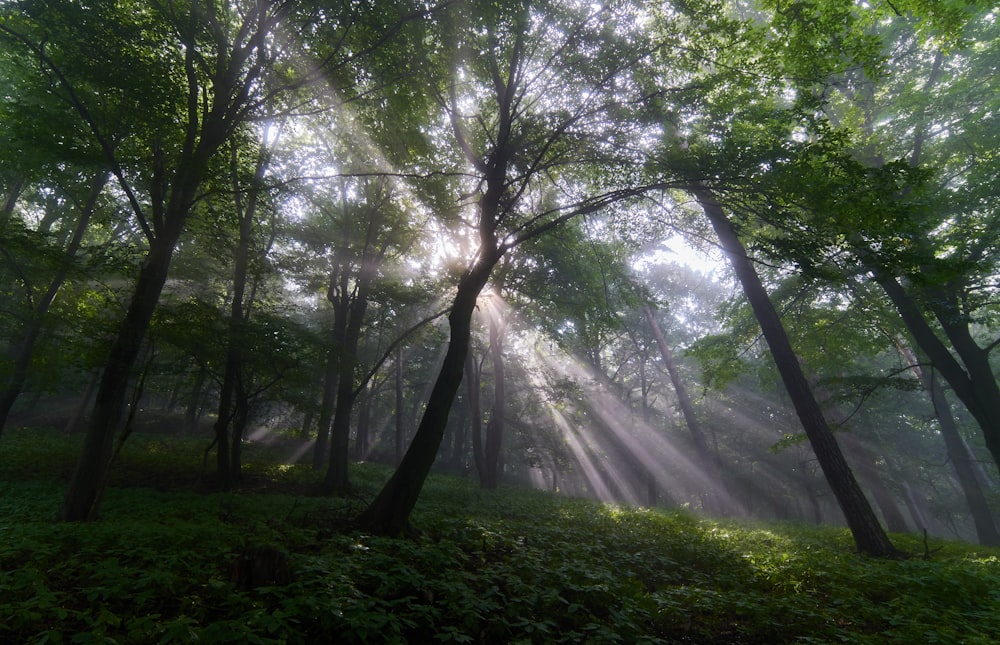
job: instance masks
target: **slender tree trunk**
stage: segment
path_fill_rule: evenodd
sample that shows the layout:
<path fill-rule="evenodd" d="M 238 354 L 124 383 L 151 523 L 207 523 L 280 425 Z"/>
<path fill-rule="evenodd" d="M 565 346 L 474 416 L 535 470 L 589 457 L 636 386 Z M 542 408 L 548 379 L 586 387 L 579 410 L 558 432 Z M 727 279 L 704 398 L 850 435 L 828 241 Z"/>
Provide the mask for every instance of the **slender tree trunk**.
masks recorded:
<path fill-rule="evenodd" d="M 10 412 L 21 393 L 28 376 L 31 359 L 49 310 L 65 281 L 96 207 L 97 201 L 108 181 L 108 176 L 103 174 L 93 180 L 87 200 L 82 208 L 71 239 L 63 255 L 60 267 L 51 281 L 45 293 L 29 313 L 19 340 L 14 343 L 15 349 L 13 370 L 6 388 L 0 398 L 0 434 L 5 428 Z"/>
<path fill-rule="evenodd" d="M 402 360 L 402 352 L 397 349 L 395 364 L 395 410 L 394 455 L 394 463 L 398 466 L 401 462 L 404 454 L 403 449 L 405 430 L 404 395 L 403 367 Z"/>
<path fill-rule="evenodd" d="M 482 437 L 481 373 L 474 353 L 470 348 L 466 356 L 466 368 L 465 377 L 469 402 L 470 428 L 473 457 L 473 462 L 481 487 L 485 487 L 486 469 Z"/>
<path fill-rule="evenodd" d="M 494 396 L 491 414 L 486 429 L 485 444 L 483 452 L 485 471 L 485 477 L 482 481 L 483 488 L 494 491 L 499 484 L 500 466 L 499 462 L 505 423 L 506 395 L 505 370 L 503 350 L 504 323 L 500 306 L 494 306 L 489 316 L 490 352 L 493 367 L 494 389 Z"/>
<path fill-rule="evenodd" d="M 679 405 L 702 465 L 709 479 L 717 489 L 708 491 L 709 506 L 712 511 L 719 513 L 726 513 L 732 510 L 726 499 L 728 497 L 722 475 L 702 428 L 684 382 L 654 314 L 650 307 L 644 306 L 643 312 L 657 345 L 661 357 L 678 399 Z"/>
<path fill-rule="evenodd" d="M 339 368 L 336 409 L 332 424 L 329 462 L 322 490 L 327 494 L 342 494 L 349 489 L 348 467 L 351 419 L 354 405 L 354 373 L 357 362 L 357 354 L 362 326 L 368 303 L 367 286 L 361 284 L 347 308 L 349 312 L 341 348 L 341 359 Z"/>
<path fill-rule="evenodd" d="M 252 231 L 269 158 L 266 148 L 260 148 L 252 181 L 244 201 L 240 182 L 239 151 L 237 143 L 231 145 L 230 168 L 233 184 L 233 194 L 239 226 L 239 233 L 234 255 L 232 286 L 232 297 L 228 324 L 226 361 L 221 389 L 217 420 L 215 426 L 218 474 L 222 488 L 226 489 L 241 475 L 241 468 L 237 461 L 237 445 L 242 443 L 242 439 L 237 443 L 237 429 L 234 424 L 232 442 L 228 436 L 230 425 L 237 415 L 234 409 L 245 409 L 250 403 L 244 400 L 234 402 L 234 398 L 244 399 L 247 385 L 243 383 L 243 336 L 251 305 L 247 297 Z M 263 139 L 268 140 L 267 128 Z M 226 455 L 228 449 L 232 454 Z"/>
<path fill-rule="evenodd" d="M 371 389 L 367 389 L 361 397 L 359 405 L 357 428 L 357 433 L 355 443 L 355 459 L 360 460 L 366 459 L 369 453 L 370 431 L 371 405 L 374 393 Z"/>
<path fill-rule="evenodd" d="M 697 186 L 692 191 L 710 221 L 754 311 L 782 379 L 824 474 L 836 498 L 849 527 L 859 552 L 878 557 L 894 557 L 899 555 L 878 520 L 849 467 L 802 371 L 780 319 L 743 246 L 721 206 L 707 187 Z"/>
<path fill-rule="evenodd" d="M 471 333 L 471 321 L 478 297 L 499 257 L 495 243 L 491 246 L 482 245 L 480 259 L 460 281 L 449 318 L 450 337 L 447 351 L 415 435 L 399 466 L 372 503 L 360 518 L 360 524 L 378 535 L 398 536 L 409 530 L 409 518 L 440 446 L 450 409 L 462 379 Z"/>
<path fill-rule="evenodd" d="M 313 457 L 313 468 L 318 470 L 324 467 L 328 453 L 328 443 L 338 385 L 338 374 L 339 353 L 335 346 L 330 346 L 327 351 L 327 359 L 324 372 L 323 389 L 320 407 L 317 436 Z"/>

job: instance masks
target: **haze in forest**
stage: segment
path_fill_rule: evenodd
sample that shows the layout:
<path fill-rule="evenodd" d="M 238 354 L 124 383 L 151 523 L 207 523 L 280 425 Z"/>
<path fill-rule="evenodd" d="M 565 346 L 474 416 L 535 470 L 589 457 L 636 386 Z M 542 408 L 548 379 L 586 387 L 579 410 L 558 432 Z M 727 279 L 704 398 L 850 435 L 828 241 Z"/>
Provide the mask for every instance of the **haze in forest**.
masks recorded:
<path fill-rule="evenodd" d="M 85 437 L 57 517 L 64 522 L 96 519 L 119 450 L 133 431 L 202 436 L 214 489 L 240 490 L 246 444 L 266 444 L 323 473 L 320 494 L 349 497 L 351 462 L 390 464 L 393 474 L 355 519 L 373 535 L 411 534 L 410 516 L 431 469 L 474 479 L 486 490 L 518 484 L 620 504 L 688 508 L 704 515 L 795 520 L 848 526 L 858 552 L 897 557 L 890 533 L 913 532 L 1000 546 L 996 522 L 1000 428 L 998 269 L 998 13 L 989 3 L 804 1 L 790 2 L 376 2 L 18 0 L 0 3 L 0 372 L 2 428 L 56 426 Z"/>

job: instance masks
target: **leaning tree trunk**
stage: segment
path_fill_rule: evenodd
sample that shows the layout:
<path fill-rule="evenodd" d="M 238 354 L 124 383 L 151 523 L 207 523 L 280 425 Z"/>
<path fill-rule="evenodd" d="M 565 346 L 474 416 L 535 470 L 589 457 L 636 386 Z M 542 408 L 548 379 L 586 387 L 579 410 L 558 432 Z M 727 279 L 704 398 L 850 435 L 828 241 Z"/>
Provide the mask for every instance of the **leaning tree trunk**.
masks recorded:
<path fill-rule="evenodd" d="M 478 297 L 499 257 L 495 246 L 483 249 L 484 254 L 460 282 L 449 317 L 450 334 L 448 348 L 415 435 L 394 474 L 359 519 L 360 524 L 376 534 L 398 537 L 408 530 L 410 515 L 416 503 L 425 480 L 435 459 L 443 437 L 450 409 L 462 380 L 471 334 L 471 321 Z"/>
<path fill-rule="evenodd" d="M 112 346 L 95 401 L 94 408 L 77 465 L 57 517 L 63 521 L 82 521 L 95 519 L 99 501 L 110 464 L 114 437 L 120 423 L 132 371 L 167 277 L 172 254 L 180 231 L 178 226 L 170 235 L 165 234 L 155 238 L 140 272 L 129 308 Z"/>
<path fill-rule="evenodd" d="M 905 518 L 884 480 L 876 467 L 876 459 L 853 431 L 848 430 L 840 433 L 844 450 L 854 463 L 859 478 L 867 488 L 881 511 L 889 531 L 895 533 L 905 533 L 909 531 Z M 847 417 L 833 402 L 832 394 L 819 385 L 817 375 L 812 375 L 812 384 L 815 395 L 821 406 L 826 406 L 831 422 L 841 427 L 847 423 Z"/>
<path fill-rule="evenodd" d="M 697 186 L 692 191 L 710 221 L 741 284 L 770 349 L 772 356 L 826 479 L 832 489 L 851 532 L 859 552 L 878 557 L 894 557 L 899 555 L 878 520 L 849 467 L 800 366 L 779 316 L 732 225 L 719 203 L 707 187 Z"/>

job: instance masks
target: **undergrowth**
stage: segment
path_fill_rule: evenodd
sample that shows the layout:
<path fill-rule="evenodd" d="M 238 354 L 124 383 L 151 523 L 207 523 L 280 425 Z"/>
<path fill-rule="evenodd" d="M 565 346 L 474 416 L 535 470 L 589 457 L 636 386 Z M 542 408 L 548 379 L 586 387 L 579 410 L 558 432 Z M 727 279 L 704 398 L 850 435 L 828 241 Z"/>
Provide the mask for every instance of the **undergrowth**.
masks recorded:
<path fill-rule="evenodd" d="M 1000 641 L 1000 551 L 953 542 L 937 542 L 930 560 L 917 536 L 892 536 L 896 545 L 915 554 L 906 560 L 873 560 L 854 554 L 846 530 L 786 523 L 762 524 L 704 519 L 679 511 L 616 507 L 513 488 L 484 493 L 467 480 L 435 475 L 427 484 L 413 519 L 422 532 L 420 539 L 396 541 L 351 530 L 351 520 L 391 471 L 363 464 L 350 472 L 358 495 L 343 500 L 284 493 L 312 489 L 319 477 L 310 469 L 258 460 L 248 471 L 252 486 L 230 493 L 197 492 L 204 441 L 137 435 L 123 453 L 98 522 L 61 525 L 53 521 L 79 441 L 38 430 L 9 432 L 0 439 L 0 642 L 23 643 L 759 643 L 989 643 Z M 238 591 L 232 574 L 241 554 L 261 545 L 282 554 L 289 564 L 290 582 Z"/>

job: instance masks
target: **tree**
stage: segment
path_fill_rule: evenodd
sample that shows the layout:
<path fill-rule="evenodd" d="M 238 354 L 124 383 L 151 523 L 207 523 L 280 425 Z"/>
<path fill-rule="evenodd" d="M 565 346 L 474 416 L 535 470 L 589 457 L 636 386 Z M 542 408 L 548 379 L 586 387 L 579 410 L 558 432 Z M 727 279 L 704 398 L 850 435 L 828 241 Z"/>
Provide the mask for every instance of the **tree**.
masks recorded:
<path fill-rule="evenodd" d="M 636 192 L 628 189 L 586 191 L 566 183 L 572 177 L 588 176 L 586 169 L 599 159 L 604 170 L 624 167 L 612 141 L 626 141 L 635 133 L 619 130 L 610 116 L 620 117 L 641 90 L 629 82 L 630 68 L 647 55 L 641 43 L 624 36 L 636 28 L 627 4 L 585 8 L 555 2 L 526 7 L 517 3 L 474 9 L 466 3 L 455 3 L 440 18 L 442 51 L 449 74 L 440 97 L 455 148 L 461 152 L 475 201 L 472 229 L 477 237 L 474 258 L 459 278 L 449 317 L 448 349 L 415 436 L 395 473 L 361 517 L 361 523 L 375 532 L 395 536 L 407 530 L 409 517 L 440 446 L 450 408 L 462 379 L 471 332 L 471 319 L 479 296 L 500 258 L 527 240 L 537 236 L 574 217 L 597 210 Z"/>
<path fill-rule="evenodd" d="M 234 254 L 230 309 L 226 337 L 225 364 L 219 397 L 218 412 L 214 426 L 219 484 L 224 490 L 239 479 L 241 474 L 232 457 L 238 454 L 248 416 L 249 398 L 249 385 L 247 375 L 243 374 L 246 328 L 254 302 L 254 289 L 247 293 L 251 267 L 251 248 L 258 209 L 264 198 L 264 181 L 269 163 L 269 125 L 265 125 L 263 139 L 248 181 L 244 181 L 240 160 L 240 150 L 236 141 L 231 144 L 230 170 L 233 186 L 232 195 L 238 233 Z M 259 254 L 265 255 L 270 244 L 265 243 Z"/>
<path fill-rule="evenodd" d="M 1000 343 L 993 326 L 998 212 L 986 195 L 991 193 L 996 168 L 990 152 L 998 134 L 989 119 L 968 117 L 997 107 L 992 71 L 997 61 L 995 18 L 990 7 L 934 11 L 916 2 L 914 20 L 894 17 L 872 32 L 860 15 L 848 11 L 847 22 L 853 25 L 854 38 L 863 38 L 882 48 L 868 63 L 829 73 L 823 86 L 803 89 L 827 120 L 806 122 L 802 134 L 812 139 L 795 163 L 775 165 L 774 186 L 783 186 L 796 196 L 779 202 L 800 221 L 778 225 L 798 238 L 795 260 L 804 268 L 835 276 L 873 276 L 920 347 L 977 421 L 996 464 L 1000 467 L 1000 391 L 989 356 Z M 793 19 L 787 27 L 800 37 L 808 37 L 814 26 Z"/>
<path fill-rule="evenodd" d="M 200 199 L 203 183 L 216 170 L 217 152 L 260 113 L 261 106 L 286 91 L 305 86 L 323 73 L 352 68 L 363 48 L 348 51 L 317 47 L 323 58 L 318 65 L 300 66 L 294 59 L 295 43 L 278 37 L 277 25 L 295 19 L 306 34 L 322 30 L 322 20 L 336 11 L 318 12 L 286 2 L 244 2 L 221 8 L 213 1 L 157 4 L 145 11 L 136 11 L 132 3 L 99 2 L 86 8 L 63 2 L 44 3 L 28 0 L 10 5 L 1 26 L 5 38 L 28 50 L 38 61 L 40 74 L 53 79 L 55 93 L 72 108 L 100 149 L 149 244 L 129 305 L 107 360 L 81 456 L 59 516 L 66 521 L 94 518 L 107 475 L 113 437 L 118 428 L 130 376 L 166 279 L 175 246 Z M 349 30 L 350 24 L 336 22 L 334 29 Z M 131 144 L 125 149 L 115 143 L 126 140 Z M 289 23 L 287 33 L 298 31 Z M 344 47 L 345 39 L 333 40 Z"/>
<path fill-rule="evenodd" d="M 83 268 L 78 256 L 90 246 L 86 237 L 92 220 L 108 203 L 101 197 L 110 176 L 97 146 L 85 144 L 80 123 L 62 102 L 34 79 L 34 60 L 24 52 L 7 47 L 0 72 L 10 95 L 20 100 L 4 101 L 0 118 L 5 124 L 5 134 L 0 139 L 0 186 L 4 196 L 0 205 L 0 227 L 6 251 L 2 255 L 4 283 L 17 286 L 20 303 L 2 307 L 13 320 L 4 335 L 11 334 L 7 353 L 11 364 L 5 387 L 0 397 L 0 433 L 6 426 L 10 413 L 29 378 L 31 361 L 48 321 L 50 309 L 69 278 L 80 274 Z M 41 217 L 35 227 L 28 224 L 33 208 L 42 209 Z M 35 117 L 42 108 L 49 117 L 43 122 Z"/>
<path fill-rule="evenodd" d="M 900 555 L 885 533 L 856 480 L 843 455 L 802 370 L 779 317 L 731 223 L 710 189 L 706 187 L 694 187 L 692 191 L 714 228 L 740 282 L 768 343 L 772 356 L 826 478 L 834 492 L 851 532 L 859 552 L 878 557 L 892 557 Z"/>

